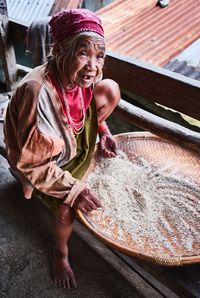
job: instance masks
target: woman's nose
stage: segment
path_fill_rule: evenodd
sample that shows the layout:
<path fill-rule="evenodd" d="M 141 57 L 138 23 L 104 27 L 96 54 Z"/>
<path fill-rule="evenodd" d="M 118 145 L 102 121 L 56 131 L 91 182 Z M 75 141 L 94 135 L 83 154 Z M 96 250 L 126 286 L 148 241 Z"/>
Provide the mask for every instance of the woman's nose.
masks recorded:
<path fill-rule="evenodd" d="M 89 58 L 86 65 L 88 69 L 92 71 L 95 70 L 96 70 L 96 59 L 94 58 Z"/>

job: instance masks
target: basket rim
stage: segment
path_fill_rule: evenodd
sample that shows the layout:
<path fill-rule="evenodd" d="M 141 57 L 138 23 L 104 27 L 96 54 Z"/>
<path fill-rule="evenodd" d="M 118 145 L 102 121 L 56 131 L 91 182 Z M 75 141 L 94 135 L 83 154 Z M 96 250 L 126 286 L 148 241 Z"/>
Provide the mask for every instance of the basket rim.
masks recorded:
<path fill-rule="evenodd" d="M 137 249 L 131 248 L 124 245 L 115 241 L 94 228 L 93 226 L 89 221 L 79 209 L 75 209 L 76 214 L 79 221 L 98 239 L 105 244 L 117 250 L 130 256 L 136 257 L 159 265 L 170 266 L 175 266 L 188 265 L 193 264 L 200 263 L 200 255 L 192 255 L 188 256 L 182 255 L 177 255 L 149 253 L 142 252 Z M 113 136 L 116 140 L 127 139 L 133 139 L 131 138 L 142 139 L 155 140 L 165 142 L 171 144 L 175 144 L 170 141 L 148 132 L 129 132 L 127 133 L 121 133 Z M 97 151 L 97 145 L 96 147 L 94 153 Z M 87 171 L 83 178 L 87 175 L 88 171 Z"/>
<path fill-rule="evenodd" d="M 125 246 L 120 243 L 118 243 L 94 228 L 84 215 L 79 209 L 76 209 L 75 211 L 78 218 L 81 223 L 92 232 L 92 234 L 102 242 L 107 245 L 117 250 L 130 256 L 137 257 L 144 260 L 154 263 L 154 264 L 170 266 L 177 266 L 193 264 L 198 263 L 200 262 L 200 256 L 198 255 L 185 256 L 183 255 L 175 255 L 173 256 L 161 254 L 153 254 L 141 253 L 139 250 Z"/>

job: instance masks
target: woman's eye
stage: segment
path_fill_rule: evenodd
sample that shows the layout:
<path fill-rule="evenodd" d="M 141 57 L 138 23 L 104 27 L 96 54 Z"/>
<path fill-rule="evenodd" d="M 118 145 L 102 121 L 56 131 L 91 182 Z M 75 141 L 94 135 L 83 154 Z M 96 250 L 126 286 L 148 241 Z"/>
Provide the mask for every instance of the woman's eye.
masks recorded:
<path fill-rule="evenodd" d="M 97 53 L 97 58 L 100 59 L 104 59 L 105 57 L 105 56 L 104 52 L 100 51 L 101 52 Z"/>
<path fill-rule="evenodd" d="M 79 54 L 81 56 L 87 56 L 87 52 L 85 51 L 80 51 Z"/>
<path fill-rule="evenodd" d="M 103 60 L 104 59 L 104 55 L 103 54 L 99 54 L 98 56 L 97 54 L 97 59 L 99 60 Z"/>

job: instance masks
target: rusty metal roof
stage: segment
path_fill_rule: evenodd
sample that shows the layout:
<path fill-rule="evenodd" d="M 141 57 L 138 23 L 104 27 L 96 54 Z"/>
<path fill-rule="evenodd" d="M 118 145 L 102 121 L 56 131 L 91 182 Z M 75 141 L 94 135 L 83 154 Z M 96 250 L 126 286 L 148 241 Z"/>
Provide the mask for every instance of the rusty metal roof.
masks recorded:
<path fill-rule="evenodd" d="M 101 9 L 97 13 L 101 18 L 104 26 L 107 44 L 107 48 L 120 54 L 133 57 L 159 66 L 163 66 L 187 47 L 194 41 L 200 37 L 200 5 L 199 1 L 189 0 L 170 0 L 169 6 L 162 8 L 156 5 L 158 1 L 152 0 L 115 0 L 109 5 Z"/>

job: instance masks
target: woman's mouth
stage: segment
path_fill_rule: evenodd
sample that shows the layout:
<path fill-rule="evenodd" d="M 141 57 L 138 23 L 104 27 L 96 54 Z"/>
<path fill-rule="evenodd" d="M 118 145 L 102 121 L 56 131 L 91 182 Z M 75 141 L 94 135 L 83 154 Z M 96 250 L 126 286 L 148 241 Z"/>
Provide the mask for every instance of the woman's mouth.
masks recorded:
<path fill-rule="evenodd" d="M 81 75 L 81 73 L 77 75 L 77 79 L 76 81 L 78 85 L 79 85 L 79 84 L 83 86 L 88 87 L 93 84 L 93 83 L 95 79 L 95 75 L 93 74 L 86 73 L 82 73 Z"/>
<path fill-rule="evenodd" d="M 90 80 L 94 78 L 94 76 L 86 75 L 84 75 L 83 78 L 85 80 Z"/>
<path fill-rule="evenodd" d="M 93 83 L 94 77 L 95 76 L 87 75 L 83 75 L 82 77 L 83 81 L 87 84 L 89 84 Z"/>

